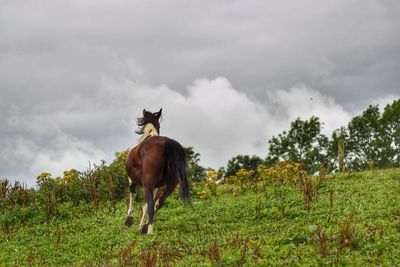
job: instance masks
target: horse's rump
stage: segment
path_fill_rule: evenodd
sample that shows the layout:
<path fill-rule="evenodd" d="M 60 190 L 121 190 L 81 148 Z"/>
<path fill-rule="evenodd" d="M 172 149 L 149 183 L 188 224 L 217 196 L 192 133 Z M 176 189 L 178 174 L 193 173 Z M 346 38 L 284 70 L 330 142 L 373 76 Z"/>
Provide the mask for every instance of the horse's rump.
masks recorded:
<path fill-rule="evenodd" d="M 126 167 L 127 173 L 132 182 L 136 185 L 143 185 L 143 180 L 144 176 L 154 175 L 159 178 L 164 169 L 163 167 L 164 161 L 163 157 L 164 145 L 168 138 L 159 136 L 149 136 L 144 140 L 139 143 L 136 147 L 132 148 L 128 155 L 126 163 Z"/>

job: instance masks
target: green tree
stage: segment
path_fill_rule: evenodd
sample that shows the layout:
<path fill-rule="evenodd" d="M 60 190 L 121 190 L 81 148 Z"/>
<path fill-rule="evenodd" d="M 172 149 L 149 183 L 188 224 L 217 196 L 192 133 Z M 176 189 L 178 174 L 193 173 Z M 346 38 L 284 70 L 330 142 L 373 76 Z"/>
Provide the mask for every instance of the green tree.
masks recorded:
<path fill-rule="evenodd" d="M 380 141 L 379 143 L 381 147 L 380 153 L 380 157 L 381 161 L 386 160 L 385 167 L 400 167 L 400 104 L 400 99 L 396 99 L 392 104 L 388 104 L 385 108 L 381 118 L 381 130 Z"/>
<path fill-rule="evenodd" d="M 194 151 L 193 147 L 186 147 L 188 148 L 184 148 L 184 149 L 186 153 L 188 166 L 187 173 L 188 171 L 188 178 L 193 181 L 200 181 L 204 180 L 205 174 L 205 168 L 203 167 L 199 164 L 200 160 L 200 154 Z"/>
<path fill-rule="evenodd" d="M 234 175 L 241 169 L 252 170 L 256 173 L 258 165 L 262 164 L 263 160 L 254 154 L 251 158 L 249 155 L 236 155 L 238 156 L 234 157 L 228 161 L 226 172 L 226 176 L 228 177 L 229 176 Z"/>
<path fill-rule="evenodd" d="M 124 199 L 128 191 L 128 187 L 129 183 L 128 181 L 128 177 L 126 173 L 126 160 L 129 153 L 128 149 L 114 154 L 115 157 L 113 161 L 107 168 L 107 173 L 108 177 L 104 177 L 109 187 L 114 187 L 115 193 L 115 197 L 118 199 Z M 110 178 L 112 178 L 112 184 L 110 184 Z M 110 196 L 111 198 L 114 196 Z"/>
<path fill-rule="evenodd" d="M 270 164 L 276 161 L 285 161 L 303 163 L 308 171 L 312 173 L 320 169 L 320 165 L 328 163 L 330 161 L 328 153 L 329 151 L 329 140 L 325 135 L 321 134 L 321 123 L 318 117 L 313 117 L 304 121 L 298 118 L 292 123 L 288 132 L 285 131 L 276 137 L 274 135 L 270 141 L 269 139 L 269 152 L 266 161 Z"/>
<path fill-rule="evenodd" d="M 380 167 L 386 166 L 385 160 L 380 159 L 380 151 L 381 141 L 380 137 L 382 133 L 380 118 L 380 113 L 378 105 L 374 106 L 370 105 L 362 114 L 353 118 L 348 124 L 349 138 L 347 144 L 350 161 L 350 167 L 357 170 L 366 168 L 372 165 Z"/>

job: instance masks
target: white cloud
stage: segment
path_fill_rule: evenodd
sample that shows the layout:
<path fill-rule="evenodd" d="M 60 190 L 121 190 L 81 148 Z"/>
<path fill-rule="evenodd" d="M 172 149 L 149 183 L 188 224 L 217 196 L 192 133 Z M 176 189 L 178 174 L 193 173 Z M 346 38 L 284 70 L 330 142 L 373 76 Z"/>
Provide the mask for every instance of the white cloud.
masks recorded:
<path fill-rule="evenodd" d="M 400 95 L 397 95 L 391 94 L 389 95 L 388 95 L 380 97 L 373 99 L 371 99 L 371 105 L 378 105 L 381 111 L 382 113 L 387 104 L 392 104 L 394 100 L 400 99 Z"/>
<path fill-rule="evenodd" d="M 63 131 L 58 127 L 58 123 L 52 120 L 51 116 L 23 114 L 12 114 L 9 118 L 6 128 L 9 135 L 4 138 L 0 143 L 3 149 L 0 154 L 1 162 L 6 163 L 1 167 L 2 175 L 7 176 L 11 175 L 11 180 L 18 180 L 26 182 L 29 186 L 33 186 L 37 175 L 44 171 L 49 172 L 54 176 L 62 175 L 64 171 L 73 168 L 84 170 L 88 167 L 89 160 L 98 162 L 106 156 L 104 152 L 97 148 L 89 141 L 79 139 Z"/>
<path fill-rule="evenodd" d="M 182 110 L 178 106 L 167 103 L 168 118 L 171 118 L 171 123 L 167 126 L 165 131 L 177 136 L 182 136 L 182 142 L 189 146 L 194 146 L 196 151 L 199 151 L 203 158 L 203 165 L 215 167 L 222 166 L 226 164 L 228 158 L 238 154 L 263 154 L 266 148 L 266 141 L 267 123 L 269 115 L 261 104 L 251 101 L 249 97 L 233 88 L 227 79 L 223 78 L 217 78 L 213 80 L 204 79 L 196 80 L 188 89 L 188 94 Z"/>
<path fill-rule="evenodd" d="M 123 81 L 115 78 L 103 79 L 97 92 L 92 96 L 83 98 L 75 97 L 65 99 L 62 104 L 50 112 L 46 111 L 38 114 L 23 114 L 16 108 L 7 114 L 7 140 L 1 142 L 4 148 L 0 154 L 2 161 L 8 161 L 8 167 L 1 172 L 16 174 L 16 178 L 27 181 L 32 185 L 37 174 L 46 170 L 54 175 L 60 175 L 69 168 L 86 169 L 89 161 L 98 162 L 102 159 L 109 161 L 113 159 L 113 153 L 134 145 L 138 137 L 134 132 L 136 128 L 135 121 L 141 114 L 143 108 L 153 111 L 163 108 L 164 118 L 161 124 L 161 134 L 177 140 L 184 146 L 191 146 L 201 154 L 202 165 L 217 168 L 225 165 L 230 158 L 239 154 L 255 154 L 263 158 L 267 155 L 267 141 L 273 136 L 289 128 L 291 122 L 297 118 L 308 119 L 312 116 L 318 116 L 324 124 L 324 133 L 330 135 L 333 130 L 347 123 L 355 114 L 347 111 L 332 98 L 302 84 L 286 89 L 265 92 L 266 97 L 261 100 L 252 98 L 236 88 L 224 76 L 213 79 L 196 79 L 182 94 L 164 85 L 154 86 L 127 79 Z M 390 96 L 378 101 L 385 102 L 394 97 Z"/>
<path fill-rule="evenodd" d="M 162 107 L 164 111 L 164 119 L 161 125 L 161 134 L 174 138 L 185 146 L 192 146 L 202 155 L 202 165 L 214 167 L 225 166 L 228 159 L 239 154 L 255 154 L 265 158 L 267 151 L 267 142 L 272 136 L 288 128 L 291 122 L 297 118 L 308 119 L 312 116 L 317 116 L 325 123 L 323 132 L 330 135 L 333 130 L 347 123 L 352 115 L 333 99 L 303 85 L 296 86 L 288 90 L 277 90 L 272 93 L 268 93 L 266 100 L 259 101 L 234 88 L 226 78 L 219 77 L 215 79 L 197 79 L 189 86 L 185 94 L 177 92 L 164 85 L 156 87 L 146 86 L 130 81 L 120 83 L 108 81 L 104 87 L 105 91 L 111 92 L 115 95 L 121 94 L 121 98 L 129 109 L 128 115 L 140 116 L 142 108 L 155 111 Z M 135 121 L 130 118 L 132 128 Z"/>
<path fill-rule="evenodd" d="M 287 90 L 278 90 L 268 94 L 268 99 L 273 103 L 276 110 L 275 113 L 279 118 L 279 120 L 285 124 L 294 120 L 299 117 L 304 120 L 308 119 L 312 116 L 317 116 L 324 124 L 322 132 L 328 136 L 336 129 L 347 124 L 353 115 L 347 111 L 331 97 L 323 95 L 318 91 L 312 89 L 303 84 L 300 84 Z"/>
<path fill-rule="evenodd" d="M 106 156 L 105 153 L 97 149 L 90 143 L 86 141 L 82 141 L 67 135 L 63 134 L 52 140 L 54 146 L 49 149 L 39 150 L 33 159 L 32 164 L 29 169 L 30 173 L 34 173 L 39 174 L 40 172 L 47 171 L 56 176 L 62 175 L 64 171 L 73 168 L 80 170 L 88 169 L 89 163 L 97 163 Z"/>
<path fill-rule="evenodd" d="M 130 104 L 130 115 L 140 116 L 142 108 L 155 111 L 162 107 L 164 111 L 164 119 L 161 125 L 161 134 L 168 136 L 180 142 L 185 146 L 193 146 L 202 156 L 203 164 L 214 167 L 225 165 L 228 158 L 239 153 L 255 153 L 259 154 L 265 151 L 265 122 L 268 115 L 262 105 L 254 102 L 245 95 L 234 89 L 226 78 L 217 78 L 213 80 L 205 79 L 197 79 L 188 87 L 186 95 L 177 92 L 165 86 L 152 87 L 144 86 L 128 81 L 122 84 L 107 82 L 108 91 L 117 92 L 123 95 L 123 100 Z"/>

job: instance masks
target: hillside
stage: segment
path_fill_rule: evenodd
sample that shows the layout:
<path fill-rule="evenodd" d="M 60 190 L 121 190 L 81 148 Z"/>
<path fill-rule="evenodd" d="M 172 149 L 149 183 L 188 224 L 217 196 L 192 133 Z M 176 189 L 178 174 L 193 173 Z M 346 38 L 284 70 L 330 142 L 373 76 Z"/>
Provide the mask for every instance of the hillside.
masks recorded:
<path fill-rule="evenodd" d="M 192 209 L 183 206 L 176 192 L 168 198 L 165 207 L 160 210 L 155 219 L 155 234 L 148 236 L 141 235 L 137 229 L 142 201 L 135 203 L 135 225 L 129 229 L 124 224 L 127 207 L 127 200 L 117 202 L 114 207 L 111 202 L 78 205 L 68 202 L 57 205 L 56 215 L 45 223 L 35 214 L 31 214 L 34 209 L 30 206 L 22 206 L 11 212 L 0 215 L 2 231 L 0 238 L 0 265 L 67 265 L 156 266 L 223 266 L 318 265 L 333 264 L 357 266 L 364 265 L 380 265 L 391 266 L 400 264 L 400 169 L 390 169 L 326 176 L 319 183 L 309 209 L 305 209 L 303 192 L 294 184 L 263 181 L 256 183 L 238 184 L 216 185 L 216 196 L 212 195 L 209 187 L 205 183 L 193 185 Z M 18 223 L 18 219 L 9 216 L 26 216 L 30 218 L 23 223 Z"/>

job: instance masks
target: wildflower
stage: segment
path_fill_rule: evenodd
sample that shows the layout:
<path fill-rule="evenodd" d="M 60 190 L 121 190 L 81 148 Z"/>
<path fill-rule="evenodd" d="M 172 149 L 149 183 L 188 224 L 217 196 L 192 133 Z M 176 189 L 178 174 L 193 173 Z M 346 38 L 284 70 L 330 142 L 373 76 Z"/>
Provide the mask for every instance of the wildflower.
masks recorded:
<path fill-rule="evenodd" d="M 217 180 L 219 173 L 218 171 L 207 171 L 206 174 L 206 184 L 212 195 L 215 196 L 217 195 Z"/>
<path fill-rule="evenodd" d="M 78 174 L 78 171 L 74 169 L 70 169 L 69 171 L 65 171 L 64 174 L 63 180 L 68 183 L 72 182 L 73 180 L 77 178 Z"/>
<path fill-rule="evenodd" d="M 42 172 L 41 174 L 37 176 L 36 181 L 38 185 L 40 185 L 51 179 L 51 174 L 46 172 Z"/>

